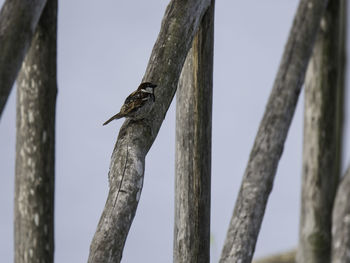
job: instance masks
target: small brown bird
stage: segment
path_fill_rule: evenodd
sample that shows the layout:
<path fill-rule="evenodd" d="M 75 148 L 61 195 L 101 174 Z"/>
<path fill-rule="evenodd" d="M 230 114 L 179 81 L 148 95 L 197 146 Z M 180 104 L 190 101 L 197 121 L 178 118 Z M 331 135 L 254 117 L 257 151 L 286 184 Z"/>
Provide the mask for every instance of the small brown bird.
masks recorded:
<path fill-rule="evenodd" d="M 104 123 L 102 124 L 105 125 L 115 119 L 119 119 L 123 117 L 130 118 L 135 120 L 142 119 L 150 112 L 155 101 L 154 88 L 158 86 L 149 82 L 144 82 L 139 85 L 138 89 L 129 95 L 126 99 L 123 106 L 121 107 L 120 112 L 113 116 Z"/>

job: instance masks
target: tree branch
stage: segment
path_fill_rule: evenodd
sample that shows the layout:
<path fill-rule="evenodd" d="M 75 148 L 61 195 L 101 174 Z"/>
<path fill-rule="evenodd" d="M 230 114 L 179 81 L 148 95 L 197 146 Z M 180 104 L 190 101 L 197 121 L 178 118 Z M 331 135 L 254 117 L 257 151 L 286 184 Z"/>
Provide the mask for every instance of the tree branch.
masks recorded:
<path fill-rule="evenodd" d="M 175 173 L 175 215 L 174 238 L 174 262 L 183 263 L 191 262 L 210 263 L 210 200 L 211 162 L 212 92 L 214 28 L 214 0 L 203 18 L 199 29 L 192 43 L 192 47 L 187 56 L 180 78 L 177 92 L 176 121 L 176 150 Z"/>
<path fill-rule="evenodd" d="M 12 87 L 25 55 L 29 47 L 37 24 L 43 9 L 46 3 L 46 0 L 7 0 L 3 5 L 0 14 L 0 119 Z"/>
<path fill-rule="evenodd" d="M 316 35 L 319 27 L 320 20 L 323 14 L 327 0 L 301 0 L 293 24 L 274 85 L 250 155 L 236 203 L 233 215 L 231 219 L 220 261 L 221 263 L 226 262 L 250 262 L 253 255 L 257 238 L 260 228 L 268 198 L 271 190 L 278 163 L 283 151 L 284 144 L 295 109 L 301 87 L 303 83 L 307 64 L 309 60 Z"/>
<path fill-rule="evenodd" d="M 15 200 L 15 262 L 53 262 L 54 250 L 54 198 L 55 144 L 55 113 L 57 86 L 56 80 L 57 0 L 49 0 L 44 9 L 38 24 L 30 47 L 27 53 L 17 80 L 17 124 L 16 153 Z"/>
<path fill-rule="evenodd" d="M 145 162 L 145 157 L 156 137 L 176 90 L 177 84 L 186 56 L 203 15 L 210 4 L 209 0 L 186 1 L 180 0 L 172 0 L 168 6 L 165 13 L 159 35 L 152 52 L 143 80 L 152 82 L 158 85 L 155 91 L 156 100 L 155 105 L 148 118 L 140 121 L 126 120 L 122 126 L 112 155 L 109 174 L 110 182 L 110 188 L 106 203 L 90 248 L 89 262 L 120 262 L 125 241 L 135 214 L 142 188 Z"/>

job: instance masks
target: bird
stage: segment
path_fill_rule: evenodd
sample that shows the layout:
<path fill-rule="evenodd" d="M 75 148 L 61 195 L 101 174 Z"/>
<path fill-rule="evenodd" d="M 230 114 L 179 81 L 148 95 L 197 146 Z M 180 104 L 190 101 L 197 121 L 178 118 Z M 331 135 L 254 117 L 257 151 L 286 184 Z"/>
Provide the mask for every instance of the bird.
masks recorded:
<path fill-rule="evenodd" d="M 155 102 L 154 88 L 158 86 L 149 82 L 144 82 L 139 85 L 138 89 L 130 94 L 126 99 L 119 112 L 102 124 L 105 125 L 116 119 L 124 118 L 129 118 L 133 120 L 139 120 L 145 118 L 152 108 Z"/>

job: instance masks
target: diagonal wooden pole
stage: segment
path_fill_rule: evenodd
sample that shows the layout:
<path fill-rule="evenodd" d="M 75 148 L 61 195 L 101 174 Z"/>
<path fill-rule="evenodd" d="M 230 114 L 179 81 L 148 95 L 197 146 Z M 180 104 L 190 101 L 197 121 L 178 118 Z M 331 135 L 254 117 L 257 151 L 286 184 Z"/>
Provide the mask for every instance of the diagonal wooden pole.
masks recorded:
<path fill-rule="evenodd" d="M 159 85 L 155 91 L 156 103 L 148 118 L 138 121 L 125 121 L 120 130 L 112 155 L 109 173 L 110 188 L 106 203 L 95 234 L 91 244 L 88 262 L 120 262 L 126 239 L 137 208 L 143 184 L 145 161 L 145 157 L 155 139 L 175 93 L 178 81 L 185 59 L 201 20 L 210 4 L 210 0 L 198 0 L 194 1 L 172 0 L 167 7 L 162 23 L 161 29 L 151 55 L 143 81 L 148 81 Z"/>
<path fill-rule="evenodd" d="M 271 191 L 279 160 L 282 154 L 284 145 L 302 86 L 307 66 L 318 30 L 321 18 L 328 0 L 301 0 L 293 24 L 284 52 L 280 66 L 252 149 L 250 155 L 229 227 L 220 260 L 221 263 L 242 262 L 250 262 L 254 253 L 256 242 L 264 214 L 269 195 Z"/>

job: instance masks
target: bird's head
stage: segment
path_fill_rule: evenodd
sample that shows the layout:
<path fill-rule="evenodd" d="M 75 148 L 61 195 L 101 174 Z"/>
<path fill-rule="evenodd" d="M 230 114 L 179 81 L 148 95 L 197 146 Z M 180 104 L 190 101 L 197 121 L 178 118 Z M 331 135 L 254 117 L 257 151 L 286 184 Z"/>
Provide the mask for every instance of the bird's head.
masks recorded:
<path fill-rule="evenodd" d="M 138 90 L 142 90 L 144 92 L 152 94 L 154 93 L 154 88 L 155 88 L 158 86 L 149 82 L 143 82 L 145 83 L 141 83 L 138 88 Z"/>

